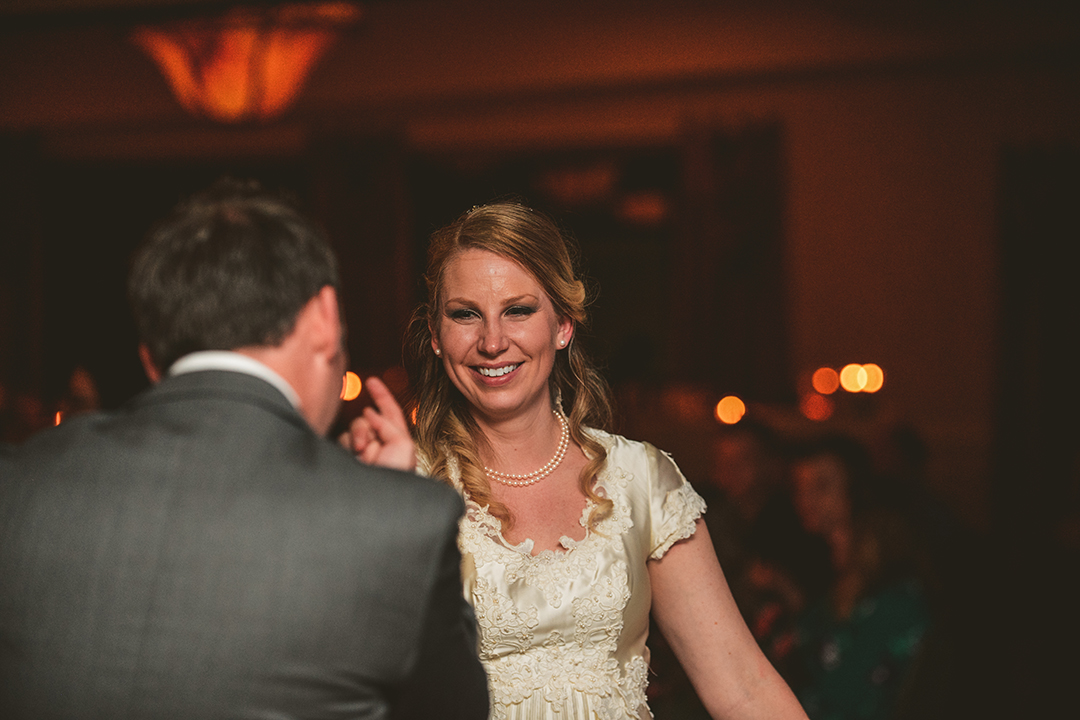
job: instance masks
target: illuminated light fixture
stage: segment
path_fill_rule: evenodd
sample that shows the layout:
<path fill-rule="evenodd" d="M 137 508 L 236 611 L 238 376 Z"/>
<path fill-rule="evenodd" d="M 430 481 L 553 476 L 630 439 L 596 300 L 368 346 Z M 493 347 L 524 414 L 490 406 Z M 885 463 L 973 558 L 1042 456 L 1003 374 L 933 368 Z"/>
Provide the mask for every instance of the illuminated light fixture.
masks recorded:
<path fill-rule="evenodd" d="M 811 381 L 814 390 L 823 395 L 828 395 L 836 392 L 840 385 L 839 375 L 833 368 L 823 367 L 815 371 L 812 376 Z"/>
<path fill-rule="evenodd" d="M 852 364 L 846 365 L 840 372 L 840 384 L 847 392 L 865 392 L 872 393 L 880 390 L 884 382 L 884 373 L 878 365 L 872 363 L 867 365 Z"/>
<path fill-rule="evenodd" d="M 828 397 L 817 393 L 806 393 L 800 400 L 800 411 L 807 419 L 818 422 L 826 420 L 832 416 L 834 408 L 833 403 Z"/>
<path fill-rule="evenodd" d="M 725 424 L 736 424 L 742 419 L 746 411 L 745 403 L 739 398 L 735 396 L 726 396 L 719 401 L 715 408 L 715 416 L 717 420 Z"/>
<path fill-rule="evenodd" d="M 236 122 L 271 119 L 281 114 L 296 96 L 315 63 L 335 40 L 340 30 L 359 20 L 361 8 L 351 2 L 339 0 L 313 3 L 288 3 L 271 6 L 235 7 L 217 16 L 176 20 L 156 26 L 141 26 L 134 31 L 132 38 L 158 65 L 180 104 L 191 113 L 224 122 Z"/>
<path fill-rule="evenodd" d="M 356 399 L 360 395 L 362 388 L 362 382 L 358 375 L 351 371 L 344 373 L 342 390 L 340 396 L 342 400 L 349 401 Z"/>

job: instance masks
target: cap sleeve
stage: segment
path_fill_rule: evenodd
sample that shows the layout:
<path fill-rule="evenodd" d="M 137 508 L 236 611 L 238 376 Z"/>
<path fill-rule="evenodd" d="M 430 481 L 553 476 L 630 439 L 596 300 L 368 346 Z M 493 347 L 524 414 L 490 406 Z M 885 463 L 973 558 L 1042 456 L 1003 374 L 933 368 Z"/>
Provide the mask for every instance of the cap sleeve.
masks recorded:
<path fill-rule="evenodd" d="M 650 559 L 659 559 L 675 543 L 690 536 L 695 532 L 697 519 L 706 511 L 706 504 L 686 479 L 668 454 L 648 445 L 653 467 L 650 476 L 651 536 Z"/>

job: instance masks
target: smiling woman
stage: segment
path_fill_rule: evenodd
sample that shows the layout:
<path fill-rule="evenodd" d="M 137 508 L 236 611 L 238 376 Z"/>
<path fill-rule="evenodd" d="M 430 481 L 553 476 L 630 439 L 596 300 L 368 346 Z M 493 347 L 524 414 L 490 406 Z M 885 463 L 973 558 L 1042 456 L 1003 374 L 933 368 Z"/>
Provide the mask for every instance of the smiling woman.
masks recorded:
<path fill-rule="evenodd" d="M 494 495 L 483 471 L 484 465 L 517 475 L 544 465 L 558 446 L 562 428 L 551 409 L 562 415 L 564 401 L 569 410 L 568 425 L 573 442 L 590 453 L 591 461 L 579 452 L 571 453 L 565 469 L 588 464 L 590 478 L 603 464 L 604 448 L 583 431 L 583 427 L 608 428 L 611 415 L 607 386 L 580 345 L 573 341 L 575 324 L 585 323 L 586 289 L 575 270 L 575 253 L 550 219 L 520 204 L 504 203 L 475 208 L 431 237 L 426 280 L 430 300 L 414 313 L 405 358 L 417 401 L 417 434 L 433 459 L 443 456 L 434 449 L 452 440 L 467 491 L 509 525 L 515 522 L 501 498 Z M 595 494 L 591 482 L 579 481 L 580 493 L 596 502 L 598 513 L 605 513 L 611 504 Z M 527 443 L 505 443 L 495 440 L 510 433 L 530 438 Z"/>
<path fill-rule="evenodd" d="M 465 596 L 475 609 L 480 632 L 479 652 L 489 678 L 492 719 L 635 720 L 652 717 L 646 700 L 648 618 L 653 613 L 714 718 L 805 718 L 793 696 L 761 653 L 733 601 L 700 518 L 705 506 L 668 455 L 649 445 L 609 433 L 610 405 L 606 385 L 585 355 L 574 329 L 586 321 L 584 284 L 576 276 L 571 248 L 552 220 L 521 205 L 502 203 L 475 208 L 432 236 L 427 271 L 428 302 L 415 312 L 407 340 L 406 363 L 414 394 L 419 469 L 456 487 L 468 508 L 459 530 Z"/>
<path fill-rule="evenodd" d="M 531 414 L 546 421 L 551 403 L 547 385 L 558 349 L 564 348 L 572 336 L 573 322 L 567 317 L 558 315 L 539 283 L 517 263 L 485 250 L 470 249 L 459 253 L 444 271 L 443 288 L 445 299 L 440 302 L 436 327 L 433 331 L 432 348 L 441 350 L 443 366 L 457 388 L 467 399 L 478 422 L 484 424 L 494 419 Z"/>

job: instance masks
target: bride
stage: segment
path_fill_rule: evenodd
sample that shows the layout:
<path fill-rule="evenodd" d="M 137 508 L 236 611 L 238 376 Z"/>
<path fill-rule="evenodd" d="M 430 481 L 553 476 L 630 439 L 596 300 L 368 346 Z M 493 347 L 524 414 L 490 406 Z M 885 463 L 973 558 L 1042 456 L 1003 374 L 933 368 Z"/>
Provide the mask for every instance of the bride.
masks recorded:
<path fill-rule="evenodd" d="M 479 652 L 489 678 L 493 719 L 638 720 L 651 717 L 646 700 L 650 610 L 713 718 L 806 718 L 793 695 L 760 651 L 734 604 L 701 518 L 705 506 L 668 455 L 647 444 L 609 433 L 610 403 L 606 386 L 575 340 L 575 330 L 585 322 L 586 292 L 575 274 L 571 250 L 556 226 L 544 216 L 519 204 L 499 203 L 473 209 L 431 237 L 426 277 L 428 300 L 415 313 L 406 343 L 406 363 L 416 403 L 416 435 L 420 471 L 450 483 L 463 495 L 468 509 L 459 529 L 465 596 L 474 607 L 480 631 Z M 354 427 L 354 449 L 362 451 L 367 433 Z"/>

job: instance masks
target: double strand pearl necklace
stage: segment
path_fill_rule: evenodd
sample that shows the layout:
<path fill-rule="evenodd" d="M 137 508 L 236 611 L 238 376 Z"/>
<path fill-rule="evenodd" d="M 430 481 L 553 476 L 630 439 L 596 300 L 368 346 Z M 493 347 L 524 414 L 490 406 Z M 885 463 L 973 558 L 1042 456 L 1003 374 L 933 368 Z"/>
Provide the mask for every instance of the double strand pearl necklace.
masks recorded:
<path fill-rule="evenodd" d="M 561 425 L 561 435 L 557 449 L 552 459 L 539 469 L 531 473 L 523 474 L 504 473 L 484 466 L 484 470 L 492 480 L 508 486 L 517 487 L 523 487 L 536 483 L 553 472 L 561 463 L 564 458 L 569 445 L 569 429 L 567 420 L 559 411 L 552 410 Z"/>

